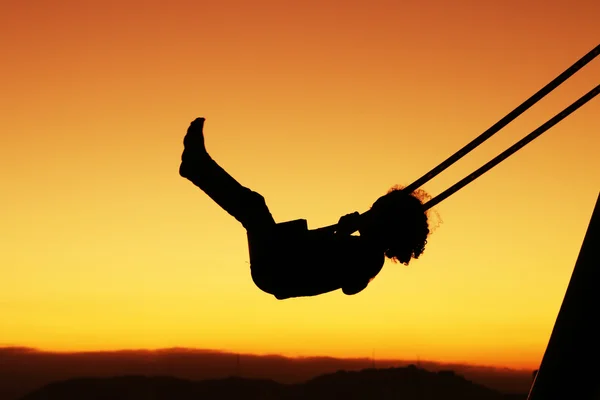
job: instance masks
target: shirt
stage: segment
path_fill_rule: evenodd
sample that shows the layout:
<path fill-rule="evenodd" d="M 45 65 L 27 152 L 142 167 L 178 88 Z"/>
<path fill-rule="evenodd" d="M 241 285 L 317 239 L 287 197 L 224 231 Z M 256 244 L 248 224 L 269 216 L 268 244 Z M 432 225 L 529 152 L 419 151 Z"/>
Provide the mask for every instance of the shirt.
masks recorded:
<path fill-rule="evenodd" d="M 331 231 L 308 230 L 307 221 L 302 219 L 278 224 L 263 230 L 248 232 L 248 239 L 251 269 L 253 280 L 260 289 L 280 299 L 318 295 L 340 289 L 347 295 L 357 294 L 366 288 L 369 283 L 380 271 L 384 263 L 384 253 L 378 250 L 367 241 L 359 236 L 337 234 Z"/>

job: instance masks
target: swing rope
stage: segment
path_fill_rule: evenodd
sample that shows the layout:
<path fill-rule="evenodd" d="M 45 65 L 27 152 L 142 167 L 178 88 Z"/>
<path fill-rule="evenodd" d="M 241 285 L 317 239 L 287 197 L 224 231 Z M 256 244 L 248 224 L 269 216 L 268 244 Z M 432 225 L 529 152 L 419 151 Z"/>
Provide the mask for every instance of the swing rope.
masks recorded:
<path fill-rule="evenodd" d="M 595 58 L 600 54 L 600 45 L 597 46 L 576 62 L 566 70 L 520 105 L 483 133 L 447 159 L 417 180 L 403 189 L 410 193 L 424 184 L 442 172 L 492 136 L 511 122 L 539 101 Z M 440 200 L 435 203 L 439 203 Z"/>
<path fill-rule="evenodd" d="M 596 96 L 600 93 L 600 84 L 542 125 L 525 137 L 478 169 L 426 203 L 424 205 L 425 209 L 431 208 L 476 179 L 535 139 Z"/>
<path fill-rule="evenodd" d="M 600 43 L 553 80 L 491 127 L 454 154 L 424 175 L 402 190 L 410 193 L 439 174 L 488 139 L 531 107 L 597 57 L 600 53 Z M 600 93 L 600 84 L 542 125 L 528 135 L 472 173 L 424 204 L 426 210 L 438 204 L 500 163 L 561 121 Z M 335 229 L 335 224 L 321 229 Z M 363 215 L 370 212 L 366 211 Z"/>

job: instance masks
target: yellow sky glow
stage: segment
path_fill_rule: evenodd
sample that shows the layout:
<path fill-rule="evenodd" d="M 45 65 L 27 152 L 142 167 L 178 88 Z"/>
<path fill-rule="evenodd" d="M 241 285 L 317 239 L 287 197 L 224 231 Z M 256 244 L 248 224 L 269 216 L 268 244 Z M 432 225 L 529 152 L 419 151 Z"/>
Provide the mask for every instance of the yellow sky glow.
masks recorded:
<path fill-rule="evenodd" d="M 365 210 L 393 184 L 408 184 L 469 142 L 599 43 L 599 2 L 442 1 L 301 2 L 259 1 L 121 1 L 59 2 L 12 2 L 0 11 L 1 78 L 0 201 L 0 345 L 20 345 L 56 350 L 93 350 L 131 348 L 196 347 L 246 352 L 350 357 L 413 358 L 520 367 L 537 367 L 543 354 L 598 195 L 600 171 L 600 104 L 597 98 L 488 173 L 436 207 L 444 223 L 431 235 L 425 254 L 409 266 L 388 263 L 364 292 L 350 297 L 337 292 L 316 297 L 279 301 L 255 287 L 250 277 L 245 232 L 239 224 L 178 173 L 183 136 L 190 121 L 204 115 L 206 144 L 213 157 L 243 184 L 262 194 L 277 221 L 306 218 L 311 228 L 335 223 L 342 214 Z M 596 60 L 506 129 L 423 188 L 436 195 L 553 116 L 598 83 L 600 60 Z"/>

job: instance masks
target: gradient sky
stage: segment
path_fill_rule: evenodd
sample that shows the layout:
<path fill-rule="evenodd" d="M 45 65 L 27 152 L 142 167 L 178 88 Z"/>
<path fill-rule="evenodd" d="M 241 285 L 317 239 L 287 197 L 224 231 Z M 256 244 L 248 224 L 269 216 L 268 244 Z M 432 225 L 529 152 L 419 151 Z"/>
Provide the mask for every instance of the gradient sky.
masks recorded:
<path fill-rule="evenodd" d="M 536 367 L 541 360 L 598 195 L 600 172 L 600 102 L 597 98 L 488 173 L 436 207 L 444 223 L 431 235 L 425 254 L 408 267 L 387 262 L 379 276 L 359 295 L 348 297 L 340 291 L 316 297 L 279 301 L 255 287 L 250 277 L 245 230 L 178 172 L 183 136 L 191 119 L 205 116 L 206 145 L 214 158 L 243 184 L 263 194 L 277 221 L 306 218 L 311 228 L 332 224 L 343 214 L 365 210 L 393 184 L 408 184 L 473 139 L 599 43 L 600 2 L 594 1 L 289 1 L 3 1 L 0 7 L 1 88 L 0 137 L 0 345 L 22 345 L 54 350 L 85 350 L 182 346 L 289 355 L 316 355 L 415 358 L 517 367 Z M 595 61 L 492 139 L 423 188 L 435 195 L 484 163 L 599 83 L 600 60 Z"/>

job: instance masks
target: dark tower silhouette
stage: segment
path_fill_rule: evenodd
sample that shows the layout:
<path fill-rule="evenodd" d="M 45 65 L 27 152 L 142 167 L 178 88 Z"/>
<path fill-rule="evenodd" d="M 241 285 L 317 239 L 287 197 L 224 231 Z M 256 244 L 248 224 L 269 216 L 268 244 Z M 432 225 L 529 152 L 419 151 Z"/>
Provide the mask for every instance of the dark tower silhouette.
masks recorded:
<path fill-rule="evenodd" d="M 600 356 L 600 325 L 597 321 L 600 312 L 600 293 L 598 286 L 600 279 L 600 194 L 599 194 L 583 243 L 545 353 L 529 394 L 528 400 L 573 399 L 586 399 L 594 400 L 600 398 L 600 366 L 596 361 Z M 593 361 L 584 368 L 575 368 L 585 359 Z"/>
<path fill-rule="evenodd" d="M 375 351 L 373 348 L 372 353 L 372 368 L 375 369 Z"/>

